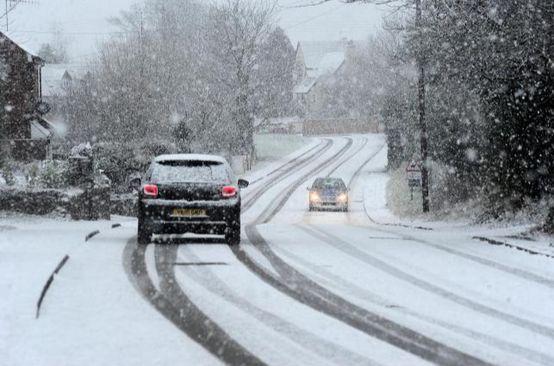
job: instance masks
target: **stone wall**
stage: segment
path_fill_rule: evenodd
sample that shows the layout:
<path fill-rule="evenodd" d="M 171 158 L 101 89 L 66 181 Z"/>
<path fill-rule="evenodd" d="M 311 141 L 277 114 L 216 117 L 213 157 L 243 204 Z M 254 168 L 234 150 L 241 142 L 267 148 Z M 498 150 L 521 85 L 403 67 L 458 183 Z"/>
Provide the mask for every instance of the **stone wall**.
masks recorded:
<path fill-rule="evenodd" d="M 56 212 L 63 214 L 68 212 L 68 206 L 70 199 L 70 195 L 67 190 L 51 189 L 43 189 L 39 190 L 33 189 L 28 189 L 4 188 L 0 190 L 0 210 L 4 210 L 9 211 L 27 214 L 44 215 L 50 214 Z"/>
<path fill-rule="evenodd" d="M 111 214 L 125 216 L 136 217 L 138 212 L 138 199 L 137 195 L 133 194 L 119 194 L 117 195 L 112 195 L 110 202 L 110 210 Z"/>
<path fill-rule="evenodd" d="M 303 133 L 305 136 L 322 135 L 335 135 L 340 134 L 363 133 L 376 133 L 381 131 L 376 120 L 362 119 L 338 118 L 336 119 L 309 119 L 303 122 Z"/>

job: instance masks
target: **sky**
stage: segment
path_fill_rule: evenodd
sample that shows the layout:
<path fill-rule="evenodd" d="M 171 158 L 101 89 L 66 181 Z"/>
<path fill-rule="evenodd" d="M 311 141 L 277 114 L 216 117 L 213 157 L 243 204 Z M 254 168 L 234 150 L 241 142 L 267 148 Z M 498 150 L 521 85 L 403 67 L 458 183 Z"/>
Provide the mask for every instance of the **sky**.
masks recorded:
<path fill-rule="evenodd" d="M 51 41 L 53 37 L 52 32 L 57 28 L 62 31 L 67 42 L 72 62 L 83 62 L 95 53 L 98 44 L 109 37 L 111 32 L 118 31 L 108 23 L 107 19 L 118 15 L 120 11 L 129 9 L 137 0 L 25 0 L 31 3 L 20 3 L 9 15 L 9 35 L 28 49 L 36 52 L 42 43 Z M 351 39 L 358 40 L 365 38 L 379 29 L 382 17 L 388 9 L 368 4 L 347 4 L 334 0 L 320 5 L 300 8 L 293 6 L 312 3 L 315 0 L 279 0 L 276 17 L 277 22 L 286 32 L 294 45 L 299 41 Z M 5 18 L 0 18 L 0 28 L 3 32 L 6 28 Z M 0 5 L 0 13 L 4 14 L 4 0 Z"/>

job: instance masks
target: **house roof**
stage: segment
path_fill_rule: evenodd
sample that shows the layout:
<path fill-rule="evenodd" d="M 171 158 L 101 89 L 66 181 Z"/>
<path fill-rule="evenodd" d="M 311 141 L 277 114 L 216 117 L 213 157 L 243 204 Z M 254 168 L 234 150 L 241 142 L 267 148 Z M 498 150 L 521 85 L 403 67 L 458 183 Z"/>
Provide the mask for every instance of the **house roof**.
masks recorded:
<path fill-rule="evenodd" d="M 308 93 L 313 86 L 314 86 L 318 79 L 317 77 L 312 77 L 308 76 L 305 78 L 298 84 L 293 88 L 293 93 L 299 94 L 303 94 Z"/>
<path fill-rule="evenodd" d="M 87 69 L 84 65 L 78 64 L 45 64 L 42 69 L 41 75 L 42 91 L 43 96 L 47 97 L 59 95 L 63 93 L 64 82 L 66 82 L 77 79 L 81 79 L 87 74 Z"/>
<path fill-rule="evenodd" d="M 331 52 L 324 55 L 321 59 L 318 66 L 317 70 L 319 76 L 326 74 L 331 74 L 338 70 L 345 60 L 345 52 Z"/>
<path fill-rule="evenodd" d="M 346 58 L 346 51 L 347 43 L 343 41 L 333 41 L 331 42 L 299 42 L 297 52 L 302 52 L 303 57 L 306 68 L 306 77 L 294 87 L 293 92 L 297 94 L 307 94 L 322 76 L 335 73 L 342 65 Z"/>
<path fill-rule="evenodd" d="M 31 124 L 31 138 L 36 139 L 50 138 L 54 136 L 56 130 L 53 124 L 49 121 L 42 117 L 38 119 L 32 120 L 30 124 Z"/>
<path fill-rule="evenodd" d="M 343 52 L 344 54 L 345 48 L 345 42 L 341 41 L 317 41 L 313 42 L 299 42 L 299 46 L 303 52 L 305 65 L 308 69 L 312 69 L 317 68 L 321 60 L 326 54 L 330 53 Z"/>
<path fill-rule="evenodd" d="M 41 58 L 37 56 L 35 50 L 28 46 L 25 41 L 25 38 L 20 36 L 18 33 L 14 32 L 0 31 L 0 42 L 5 41 L 10 42 L 19 48 L 32 57 L 33 57 L 36 62 L 44 62 Z"/>

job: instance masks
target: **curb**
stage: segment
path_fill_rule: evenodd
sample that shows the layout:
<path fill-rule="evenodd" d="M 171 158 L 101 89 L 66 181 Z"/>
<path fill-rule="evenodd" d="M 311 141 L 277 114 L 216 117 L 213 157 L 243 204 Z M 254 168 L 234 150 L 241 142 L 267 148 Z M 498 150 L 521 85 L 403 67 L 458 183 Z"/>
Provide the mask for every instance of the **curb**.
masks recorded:
<path fill-rule="evenodd" d="M 38 319 L 40 315 L 40 310 L 45 296 L 48 290 L 51 286 L 53 282 L 55 277 L 67 262 L 71 258 L 67 253 L 58 264 L 52 273 L 47 280 L 43 287 L 36 306 L 36 319 Z M 85 236 L 85 243 L 90 239 L 100 233 L 100 230 L 94 230 Z M 112 229 L 119 227 L 121 227 L 121 223 L 116 223 L 111 226 Z"/>
<path fill-rule="evenodd" d="M 49 277 L 42 290 L 39 299 L 37 303 L 36 314 L 36 319 L 38 319 L 40 315 L 40 309 L 44 298 L 48 290 L 53 282 L 55 276 L 62 268 L 67 262 L 70 258 L 69 255 L 65 255 L 59 263 L 55 269 Z"/>
<path fill-rule="evenodd" d="M 480 236 L 473 236 L 472 239 L 477 240 L 488 243 L 492 245 L 501 246 L 503 246 L 525 252 L 532 255 L 539 255 L 544 256 L 550 258 L 554 258 L 554 255 L 552 255 L 545 253 L 540 252 L 527 248 L 512 244 Z"/>

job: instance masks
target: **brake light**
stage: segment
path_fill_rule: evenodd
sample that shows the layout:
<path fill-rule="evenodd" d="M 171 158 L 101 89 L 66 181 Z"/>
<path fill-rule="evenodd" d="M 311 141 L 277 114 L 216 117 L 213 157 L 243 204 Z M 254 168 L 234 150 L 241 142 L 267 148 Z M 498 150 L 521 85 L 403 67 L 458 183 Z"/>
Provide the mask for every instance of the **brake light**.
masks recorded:
<path fill-rule="evenodd" d="M 143 191 L 146 196 L 155 197 L 159 196 L 158 195 L 158 186 L 153 184 L 147 184 L 143 186 Z"/>
<path fill-rule="evenodd" d="M 223 186 L 222 189 L 221 193 L 223 197 L 228 198 L 233 197 L 237 195 L 237 188 L 234 186 Z"/>

